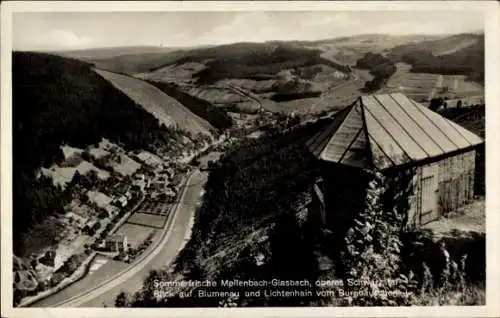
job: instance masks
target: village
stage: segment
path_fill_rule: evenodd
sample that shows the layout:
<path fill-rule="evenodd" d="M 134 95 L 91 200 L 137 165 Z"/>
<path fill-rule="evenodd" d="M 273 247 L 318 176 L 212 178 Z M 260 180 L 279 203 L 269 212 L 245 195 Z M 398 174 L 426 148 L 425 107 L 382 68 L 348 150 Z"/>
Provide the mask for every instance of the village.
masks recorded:
<path fill-rule="evenodd" d="M 178 193 L 183 178 L 182 173 L 187 171 L 189 165 L 182 161 L 194 153 L 197 144 L 185 139 L 184 147 L 166 154 L 162 158 L 148 151 L 127 152 L 121 147 L 104 138 L 97 144 L 84 150 L 66 145 L 61 147 L 64 157 L 63 161 L 48 168 L 40 168 L 38 178 L 50 178 L 54 185 L 69 194 L 69 203 L 65 205 L 63 214 L 53 216 L 45 222 L 57 224 L 59 232 L 56 244 L 30 256 L 30 263 L 36 272 L 29 280 L 24 277 L 16 277 L 14 282 L 22 282 L 26 295 L 34 295 L 57 285 L 72 275 L 93 252 L 108 258 L 129 263 L 138 256 L 150 245 L 157 230 L 163 228 L 165 221 Z M 26 272 L 20 271 L 15 275 L 19 276 Z"/>

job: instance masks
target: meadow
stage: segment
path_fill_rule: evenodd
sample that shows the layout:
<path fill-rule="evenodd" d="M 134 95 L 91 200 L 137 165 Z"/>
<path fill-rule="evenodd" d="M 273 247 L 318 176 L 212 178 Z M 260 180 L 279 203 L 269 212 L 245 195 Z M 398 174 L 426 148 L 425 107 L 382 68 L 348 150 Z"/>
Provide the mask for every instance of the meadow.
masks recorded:
<path fill-rule="evenodd" d="M 127 242 L 134 248 L 143 242 L 150 234 L 155 232 L 155 229 L 147 226 L 143 226 L 129 223 L 124 223 L 117 232 L 116 234 L 120 235 L 122 234 L 127 237 Z"/>

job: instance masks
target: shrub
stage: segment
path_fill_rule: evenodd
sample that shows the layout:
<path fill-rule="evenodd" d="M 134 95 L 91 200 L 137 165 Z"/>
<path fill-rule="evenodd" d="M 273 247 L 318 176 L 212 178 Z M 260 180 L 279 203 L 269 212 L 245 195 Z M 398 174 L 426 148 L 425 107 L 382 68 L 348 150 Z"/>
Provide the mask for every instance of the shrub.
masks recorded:
<path fill-rule="evenodd" d="M 344 287 L 350 290 L 348 280 L 369 281 L 369 285 L 362 285 L 357 289 L 359 293 L 352 297 L 347 297 L 348 305 L 377 306 L 384 306 L 409 305 L 413 301 L 414 291 L 417 285 L 412 272 L 407 275 L 402 274 L 403 265 L 400 253 L 401 244 L 400 235 L 405 226 L 408 207 L 403 204 L 395 204 L 391 207 L 383 199 L 387 191 L 392 193 L 394 188 L 401 189 L 406 189 L 409 185 L 395 186 L 390 183 L 406 182 L 409 178 L 387 178 L 380 173 L 368 172 L 372 176 L 372 180 L 369 184 L 366 196 L 366 208 L 355 218 L 353 226 L 349 229 L 345 238 L 345 248 L 342 252 Z M 408 191 L 399 191 L 402 197 L 393 197 L 391 202 L 408 200 Z"/>
<path fill-rule="evenodd" d="M 428 266 L 424 262 L 424 275 L 419 297 L 415 298 L 413 304 L 419 305 L 485 305 L 485 294 L 484 283 L 476 283 L 472 284 L 467 281 L 466 267 L 467 261 L 467 254 L 462 255 L 459 264 L 451 258 L 445 244 L 441 243 L 440 248 L 445 260 L 445 264 L 440 274 L 439 280 L 436 280 Z"/>

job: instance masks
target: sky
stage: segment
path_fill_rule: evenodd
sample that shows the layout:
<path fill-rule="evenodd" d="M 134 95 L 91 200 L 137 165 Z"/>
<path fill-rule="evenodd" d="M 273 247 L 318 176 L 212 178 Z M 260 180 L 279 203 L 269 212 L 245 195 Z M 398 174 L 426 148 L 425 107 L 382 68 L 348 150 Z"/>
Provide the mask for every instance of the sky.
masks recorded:
<path fill-rule="evenodd" d="M 13 14 L 13 50 L 66 50 L 104 47 L 143 46 L 187 47 L 201 45 L 213 45 L 240 42 L 260 42 L 272 40 L 314 40 L 361 34 L 376 33 L 396 35 L 415 34 L 451 34 L 482 31 L 484 27 L 483 13 L 479 11 L 440 11 L 415 12 L 413 11 L 303 11 L 240 11 L 198 12 L 194 11 L 174 12 L 17 12 Z"/>

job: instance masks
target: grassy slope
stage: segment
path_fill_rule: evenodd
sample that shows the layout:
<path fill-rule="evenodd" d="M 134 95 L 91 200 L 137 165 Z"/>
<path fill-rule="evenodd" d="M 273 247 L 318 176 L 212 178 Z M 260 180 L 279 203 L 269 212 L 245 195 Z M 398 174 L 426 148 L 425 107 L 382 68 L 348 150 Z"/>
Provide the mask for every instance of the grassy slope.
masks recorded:
<path fill-rule="evenodd" d="M 142 80 L 124 75 L 96 69 L 96 72 L 108 81 L 115 87 L 123 92 L 134 101 L 156 117 L 159 121 L 163 123 L 167 126 L 176 125 L 182 129 L 190 132 L 194 134 L 199 133 L 207 134 L 214 129 L 207 121 L 195 115 L 183 105 L 154 86 Z"/>

